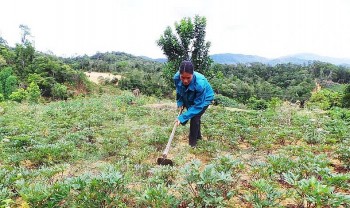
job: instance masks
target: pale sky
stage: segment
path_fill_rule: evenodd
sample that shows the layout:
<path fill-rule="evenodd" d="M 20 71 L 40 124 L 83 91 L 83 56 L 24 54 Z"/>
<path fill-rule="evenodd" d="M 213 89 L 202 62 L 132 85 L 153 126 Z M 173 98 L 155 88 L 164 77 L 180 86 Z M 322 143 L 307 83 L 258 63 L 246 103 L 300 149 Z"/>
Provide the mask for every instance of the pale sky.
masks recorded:
<path fill-rule="evenodd" d="M 250 55 L 257 55 L 269 58 L 274 58 L 299 53 L 312 53 L 320 55 L 341 58 L 350 58 L 350 0 L 31 0 L 0 0 L 0 35 L 12 46 L 20 42 L 21 31 L 18 25 L 23 24 L 29 27 L 34 40 L 36 50 L 44 52 L 50 51 L 59 56 L 92 55 L 98 52 L 119 51 L 138 56 L 147 56 L 153 58 L 165 57 L 156 43 L 168 25 L 174 29 L 174 23 L 180 21 L 183 17 L 205 16 L 207 20 L 207 30 L 206 40 L 211 42 L 210 54 L 225 53 L 236 53 Z"/>

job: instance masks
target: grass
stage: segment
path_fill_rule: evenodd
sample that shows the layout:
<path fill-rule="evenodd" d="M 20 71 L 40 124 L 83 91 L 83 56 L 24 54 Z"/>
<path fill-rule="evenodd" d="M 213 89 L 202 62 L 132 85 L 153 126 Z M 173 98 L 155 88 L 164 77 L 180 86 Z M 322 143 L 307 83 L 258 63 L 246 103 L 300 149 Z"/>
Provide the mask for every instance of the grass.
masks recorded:
<path fill-rule="evenodd" d="M 135 97 L 129 92 L 117 91 L 113 93 L 104 93 L 98 96 L 34 105 L 9 102 L 0 104 L 2 110 L 0 120 L 0 206 L 61 207 L 239 207 L 301 207 L 325 207 L 350 206 L 350 181 L 348 153 L 350 139 L 348 133 L 349 121 L 346 116 L 350 110 L 343 109 L 324 111 L 301 109 L 286 105 L 268 111 L 234 111 L 218 106 L 212 106 L 202 117 L 202 131 L 204 138 L 195 149 L 189 148 L 187 138 L 189 126 L 179 127 L 176 132 L 169 156 L 175 163 L 175 167 L 165 167 L 156 165 L 156 159 L 160 157 L 169 137 L 176 114 L 176 109 L 168 106 L 171 101 L 167 101 L 145 96 Z M 152 108 L 152 103 L 168 103 L 162 107 Z"/>

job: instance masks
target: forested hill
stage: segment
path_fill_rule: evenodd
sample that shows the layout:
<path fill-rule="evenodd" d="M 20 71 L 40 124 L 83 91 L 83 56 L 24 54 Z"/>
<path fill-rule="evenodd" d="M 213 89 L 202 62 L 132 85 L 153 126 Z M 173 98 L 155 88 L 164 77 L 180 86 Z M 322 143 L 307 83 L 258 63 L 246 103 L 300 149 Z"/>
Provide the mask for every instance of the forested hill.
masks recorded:
<path fill-rule="evenodd" d="M 146 72 L 155 71 L 160 71 L 163 64 L 151 59 L 144 57 L 140 57 L 129 54 L 122 52 L 107 52 L 105 53 L 97 53 L 91 56 L 87 56 L 87 55 L 61 59 L 67 64 L 71 65 L 74 69 L 88 71 L 111 72 L 121 72 L 132 69 L 139 69 Z"/>
<path fill-rule="evenodd" d="M 317 61 L 310 61 L 306 64 L 298 64 L 288 63 L 272 65 L 263 63 L 265 59 L 261 58 L 260 62 L 236 64 L 227 64 L 213 63 L 208 70 L 206 74 L 217 94 L 230 98 L 242 103 L 246 103 L 252 98 L 269 100 L 274 97 L 294 102 L 298 100 L 305 101 L 309 99 L 312 91 L 316 87 L 316 82 L 323 87 L 327 87 L 350 83 L 350 71 L 349 67 L 336 65 L 329 63 Z M 166 80 L 163 75 L 166 64 L 157 62 L 145 57 L 137 57 L 130 54 L 119 52 L 110 52 L 108 53 L 98 53 L 92 56 L 86 56 L 64 59 L 65 63 L 71 65 L 74 69 L 88 71 L 93 71 L 117 73 L 122 75 L 124 79 L 120 80 L 119 85 L 122 89 L 133 89 L 138 88 L 144 93 L 160 96 L 169 95 L 173 88 L 171 80 Z M 243 60 L 247 61 L 253 61 L 257 57 L 250 56 Z M 242 61 L 245 56 L 240 56 Z"/>
<path fill-rule="evenodd" d="M 91 56 L 87 55 L 67 58 L 57 57 L 53 55 L 37 52 L 31 43 L 18 44 L 14 49 L 4 44 L 0 44 L 0 74 L 1 79 L 0 100 L 6 100 L 10 99 L 18 101 L 28 99 L 28 94 L 32 93 L 36 102 L 41 97 L 53 99 L 65 99 L 73 97 L 81 92 L 91 92 L 90 88 L 82 71 L 88 71 L 107 72 L 122 75 L 124 79 L 118 80 L 118 86 L 122 89 L 129 90 L 137 88 L 144 94 L 161 96 L 172 96 L 173 84 L 171 78 L 173 74 L 169 74 L 168 79 L 165 75 L 168 65 L 163 63 L 121 52 L 115 52 L 97 53 Z M 305 101 L 309 99 L 317 81 L 323 87 L 350 83 L 350 67 L 336 65 L 329 63 L 314 61 L 304 65 L 290 63 L 273 65 L 264 64 L 262 58 L 260 63 L 256 62 L 247 64 L 225 64 L 213 63 L 204 73 L 208 78 L 219 98 L 223 96 L 245 104 L 254 98 L 268 101 L 274 98 L 292 101 L 301 100 Z M 248 59 L 253 60 L 253 56 Z M 109 84 L 107 80 L 104 84 Z"/>
<path fill-rule="evenodd" d="M 272 65 L 290 63 L 303 65 L 304 64 L 309 64 L 310 62 L 317 61 L 325 62 L 333 64 L 338 65 L 350 66 L 350 59 L 342 58 L 337 58 L 321 56 L 313 54 L 308 54 L 306 53 L 302 54 L 298 54 L 286 56 L 281 57 L 273 59 L 269 59 L 264 57 L 258 56 L 238 54 L 225 53 L 223 54 L 215 54 L 211 55 L 211 57 L 216 63 L 225 64 L 252 63 L 257 62 Z"/>

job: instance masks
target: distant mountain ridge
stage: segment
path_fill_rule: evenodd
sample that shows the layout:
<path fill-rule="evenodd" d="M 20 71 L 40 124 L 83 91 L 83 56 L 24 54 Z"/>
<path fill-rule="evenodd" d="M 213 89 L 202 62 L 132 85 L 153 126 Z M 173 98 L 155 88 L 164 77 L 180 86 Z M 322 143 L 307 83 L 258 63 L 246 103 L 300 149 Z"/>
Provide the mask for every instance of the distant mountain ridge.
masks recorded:
<path fill-rule="evenodd" d="M 350 66 L 350 58 L 338 58 L 323 56 L 318 55 L 309 53 L 302 53 L 286 56 L 281 57 L 273 59 L 269 59 L 264 57 L 252 55 L 237 54 L 229 53 L 223 53 L 217 54 L 210 55 L 214 62 L 222 64 L 237 64 L 241 63 L 244 64 L 258 62 L 271 65 L 290 63 L 302 65 L 303 64 L 308 64 L 309 62 L 318 61 L 330 63 L 335 65 L 339 65 Z M 166 62 L 166 58 L 160 58 L 156 59 L 152 59 L 152 60 L 163 63 Z"/>
<path fill-rule="evenodd" d="M 211 55 L 211 56 L 214 61 L 215 62 L 223 64 L 231 64 L 246 63 L 259 62 L 261 63 L 273 65 L 287 63 L 302 64 L 306 64 L 310 62 L 311 61 L 318 61 L 325 62 L 337 65 L 343 65 L 350 66 L 350 59 L 342 58 L 336 58 L 324 56 L 308 53 L 303 53 L 286 56 L 281 57 L 273 59 L 269 59 L 264 57 L 248 55 L 238 54 L 224 53 L 226 54 L 217 54 Z"/>

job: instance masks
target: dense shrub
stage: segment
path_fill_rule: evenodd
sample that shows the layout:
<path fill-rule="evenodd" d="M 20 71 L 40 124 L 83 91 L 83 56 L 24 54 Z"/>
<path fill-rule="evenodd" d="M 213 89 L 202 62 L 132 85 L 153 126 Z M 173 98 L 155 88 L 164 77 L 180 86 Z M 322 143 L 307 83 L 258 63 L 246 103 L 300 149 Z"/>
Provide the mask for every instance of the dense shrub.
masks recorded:
<path fill-rule="evenodd" d="M 258 99 L 254 97 L 251 97 L 248 101 L 248 107 L 252 108 L 250 109 L 259 110 L 263 110 L 267 109 L 268 105 L 267 101 L 266 101 L 262 99 Z"/>
<path fill-rule="evenodd" d="M 9 99 L 14 101 L 21 102 L 27 98 L 27 91 L 22 88 L 18 88 L 17 90 L 10 95 Z"/>
<path fill-rule="evenodd" d="M 345 88 L 344 93 L 344 95 L 342 101 L 344 107 L 350 108 L 350 85 L 349 85 Z"/>
<path fill-rule="evenodd" d="M 226 107 L 237 107 L 238 105 L 238 104 L 235 100 L 220 94 L 216 95 L 215 96 L 214 104 L 216 105 L 220 105 Z"/>
<path fill-rule="evenodd" d="M 318 92 L 312 94 L 308 102 L 308 106 L 311 107 L 318 107 L 324 110 L 327 110 L 331 108 L 332 107 L 336 107 L 334 106 L 341 107 L 342 105 L 342 98 L 341 94 L 337 92 L 325 89 Z"/>
<path fill-rule="evenodd" d="M 28 99 L 29 101 L 34 103 L 38 103 L 39 101 L 40 95 L 41 97 L 41 92 L 38 85 L 36 83 L 32 82 L 27 89 L 28 95 L 27 93 Z"/>
<path fill-rule="evenodd" d="M 62 84 L 56 83 L 52 88 L 52 94 L 53 98 L 58 99 L 62 99 L 62 100 L 67 98 L 68 96 L 67 92 L 67 88 L 66 86 Z"/>

